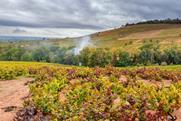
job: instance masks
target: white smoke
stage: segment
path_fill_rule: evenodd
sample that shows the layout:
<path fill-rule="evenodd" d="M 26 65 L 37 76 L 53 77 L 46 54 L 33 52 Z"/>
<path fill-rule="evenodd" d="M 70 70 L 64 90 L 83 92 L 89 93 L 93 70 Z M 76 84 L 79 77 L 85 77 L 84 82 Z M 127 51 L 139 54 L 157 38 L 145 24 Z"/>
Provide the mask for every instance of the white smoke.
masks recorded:
<path fill-rule="evenodd" d="M 79 40 L 78 41 L 76 46 L 73 51 L 74 53 L 74 55 L 79 55 L 81 50 L 82 50 L 86 47 L 91 46 L 91 37 L 90 36 L 86 36 L 84 37 L 83 37 Z"/>

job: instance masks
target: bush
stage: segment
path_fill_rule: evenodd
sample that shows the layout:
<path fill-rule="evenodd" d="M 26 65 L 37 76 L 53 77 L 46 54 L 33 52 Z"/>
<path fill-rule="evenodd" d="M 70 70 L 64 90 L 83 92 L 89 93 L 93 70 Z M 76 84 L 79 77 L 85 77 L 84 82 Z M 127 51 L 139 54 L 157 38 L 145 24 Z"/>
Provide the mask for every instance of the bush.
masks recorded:
<path fill-rule="evenodd" d="M 117 54 L 118 55 L 116 59 L 118 60 L 116 60 L 114 65 L 117 67 L 123 67 L 130 66 L 132 62 L 132 60 L 130 54 L 128 52 L 118 51 Z"/>
<path fill-rule="evenodd" d="M 167 66 L 167 62 L 163 62 L 162 61 L 161 66 Z"/>

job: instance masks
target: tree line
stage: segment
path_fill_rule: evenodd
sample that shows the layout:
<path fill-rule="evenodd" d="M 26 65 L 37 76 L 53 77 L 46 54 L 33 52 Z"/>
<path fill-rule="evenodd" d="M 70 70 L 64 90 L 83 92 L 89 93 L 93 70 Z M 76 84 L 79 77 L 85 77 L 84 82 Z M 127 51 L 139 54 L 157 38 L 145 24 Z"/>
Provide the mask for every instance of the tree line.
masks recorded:
<path fill-rule="evenodd" d="M 74 55 L 73 52 L 73 47 L 66 48 L 52 45 L 53 46 L 42 46 L 32 49 L 28 49 L 24 47 L 13 45 L 9 45 L 5 47 L 0 47 L 0 60 L 15 61 L 31 61 L 44 62 L 57 63 L 71 65 L 77 65 L 93 67 L 98 66 L 103 67 L 107 65 L 112 65 L 116 67 L 136 66 L 143 65 L 164 65 L 177 64 L 181 64 L 181 49 L 174 45 L 174 43 L 171 47 L 164 49 L 164 50 L 160 48 L 160 44 L 157 42 L 150 41 L 143 43 L 143 44 L 139 49 L 138 51 L 134 53 L 130 53 L 121 49 L 101 48 L 85 48 L 81 51 L 79 55 Z"/>
<path fill-rule="evenodd" d="M 167 18 L 169 19 L 159 20 L 158 19 L 145 21 L 136 23 L 128 23 L 124 26 L 138 25 L 143 24 L 181 24 L 181 20 L 179 18 L 173 19 Z"/>

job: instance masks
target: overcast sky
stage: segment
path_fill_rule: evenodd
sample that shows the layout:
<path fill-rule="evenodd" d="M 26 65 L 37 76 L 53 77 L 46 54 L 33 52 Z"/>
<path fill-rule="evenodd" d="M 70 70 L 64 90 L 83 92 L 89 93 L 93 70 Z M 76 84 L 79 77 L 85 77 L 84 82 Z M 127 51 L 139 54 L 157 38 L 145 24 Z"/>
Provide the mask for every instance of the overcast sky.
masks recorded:
<path fill-rule="evenodd" d="M 111 28 L 118 27 L 128 22 L 130 23 L 152 19 L 181 18 L 181 0 L 0 0 L 0 35 L 23 35 L 46 36 L 63 37 L 70 36 L 68 37 L 76 36 L 80 36 L 92 33 L 98 31 Z"/>

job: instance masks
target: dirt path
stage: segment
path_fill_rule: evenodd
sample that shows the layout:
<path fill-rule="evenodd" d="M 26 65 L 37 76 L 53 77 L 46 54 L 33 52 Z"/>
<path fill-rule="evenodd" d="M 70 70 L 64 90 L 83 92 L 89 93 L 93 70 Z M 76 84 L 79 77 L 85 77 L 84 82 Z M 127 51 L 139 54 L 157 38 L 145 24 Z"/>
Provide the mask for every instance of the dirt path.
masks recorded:
<path fill-rule="evenodd" d="M 25 84 L 28 82 L 34 80 L 30 78 L 22 78 L 17 80 L 12 80 L 0 81 L 0 121 L 12 121 L 15 115 L 19 108 L 20 109 L 23 105 L 23 99 L 27 97 L 29 93 L 28 86 Z"/>

